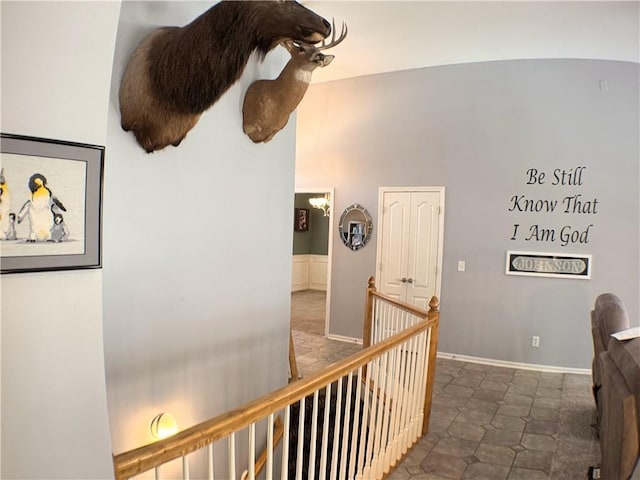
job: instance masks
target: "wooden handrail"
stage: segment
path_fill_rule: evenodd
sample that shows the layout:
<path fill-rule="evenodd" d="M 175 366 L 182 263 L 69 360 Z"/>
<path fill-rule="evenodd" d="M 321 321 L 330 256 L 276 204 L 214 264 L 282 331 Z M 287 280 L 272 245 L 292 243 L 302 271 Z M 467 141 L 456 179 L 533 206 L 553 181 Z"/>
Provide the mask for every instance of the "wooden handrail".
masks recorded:
<path fill-rule="evenodd" d="M 345 359 L 331 365 L 325 369 L 284 387 L 180 432 L 168 438 L 114 456 L 114 471 L 116 480 L 126 479 L 193 452 L 246 427 L 262 419 L 272 412 L 279 411 L 366 364 L 374 358 L 406 341 L 412 337 L 434 326 L 437 322 L 437 317 L 421 321 L 401 332 Z"/>
<path fill-rule="evenodd" d="M 406 312 L 421 318 L 427 318 L 429 313 L 438 311 L 438 299 L 434 296 L 429 303 L 430 307 L 430 311 L 428 312 L 416 306 L 403 303 L 396 299 L 378 291 L 375 286 L 375 278 L 371 275 L 368 279 L 368 285 L 365 303 L 365 310 L 363 328 L 363 348 L 370 345 L 373 305 L 373 297 L 378 298 Z"/>
<path fill-rule="evenodd" d="M 418 317 L 425 318 L 427 317 L 429 312 L 418 307 L 413 305 L 405 304 L 394 298 L 388 296 L 376 290 L 371 292 L 372 296 L 383 300 L 393 305 L 398 308 Z M 430 302 L 430 307 L 433 308 L 432 306 L 434 303 L 437 312 L 438 299 L 434 295 Z"/>
<path fill-rule="evenodd" d="M 400 302 L 376 291 L 372 276 L 367 291 L 365 318 L 365 333 L 369 324 L 369 336 L 362 339 L 369 344 L 371 339 L 370 331 L 372 319 L 374 296 L 396 307 L 420 318 L 416 324 L 349 357 L 333 364 L 323 370 L 277 390 L 178 433 L 173 436 L 130 451 L 114 455 L 114 471 L 116 480 L 124 480 L 186 455 L 202 448 L 263 419 L 270 414 L 277 412 L 362 367 L 363 374 L 367 364 L 384 353 L 404 343 L 415 336 L 430 329 L 428 337 L 429 350 L 426 392 L 425 392 L 422 430 L 423 434 L 427 432 L 431 407 L 431 401 L 435 371 L 435 363 L 439 321 L 438 300 L 435 296 L 431 299 L 429 312 Z"/>

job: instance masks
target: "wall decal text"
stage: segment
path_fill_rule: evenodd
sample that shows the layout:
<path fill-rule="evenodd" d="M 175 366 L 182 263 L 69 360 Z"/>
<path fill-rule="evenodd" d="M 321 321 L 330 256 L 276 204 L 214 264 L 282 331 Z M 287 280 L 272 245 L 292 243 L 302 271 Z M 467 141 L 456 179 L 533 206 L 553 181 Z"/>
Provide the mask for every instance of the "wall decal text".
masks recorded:
<path fill-rule="evenodd" d="M 593 223 L 589 221 L 593 216 L 598 214 L 600 206 L 599 201 L 596 197 L 580 191 L 584 186 L 587 175 L 587 166 L 578 166 L 570 169 L 557 168 L 549 172 L 543 171 L 536 168 L 530 168 L 525 171 L 525 185 L 534 187 L 543 186 L 557 187 L 558 194 L 551 197 L 542 195 L 538 197 L 530 194 L 515 194 L 510 197 L 508 205 L 508 212 L 530 215 L 544 214 L 549 216 L 543 220 L 549 220 L 547 224 L 538 221 L 525 224 L 519 223 L 514 223 L 511 230 L 510 240 L 523 240 L 527 242 L 538 242 L 555 243 L 563 247 L 576 244 L 588 244 L 594 227 Z M 544 192 L 548 195 L 549 188 L 544 187 Z M 563 225 L 557 227 L 558 222 Z"/>

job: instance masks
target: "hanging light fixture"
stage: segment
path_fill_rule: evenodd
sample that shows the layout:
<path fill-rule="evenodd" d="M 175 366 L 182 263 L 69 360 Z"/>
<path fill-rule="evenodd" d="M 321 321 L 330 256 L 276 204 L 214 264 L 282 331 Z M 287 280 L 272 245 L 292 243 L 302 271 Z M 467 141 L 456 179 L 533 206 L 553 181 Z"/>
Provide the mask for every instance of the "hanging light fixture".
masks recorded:
<path fill-rule="evenodd" d="M 323 211 L 324 216 L 329 216 L 330 208 L 328 193 L 323 196 L 325 197 L 314 197 L 309 199 L 309 202 L 313 208 L 319 209 Z"/>

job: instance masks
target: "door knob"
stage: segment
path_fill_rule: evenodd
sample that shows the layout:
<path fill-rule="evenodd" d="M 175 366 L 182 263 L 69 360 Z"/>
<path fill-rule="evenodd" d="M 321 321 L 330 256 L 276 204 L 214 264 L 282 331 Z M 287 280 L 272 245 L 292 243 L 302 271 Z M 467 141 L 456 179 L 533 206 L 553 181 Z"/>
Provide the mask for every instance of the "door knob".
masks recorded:
<path fill-rule="evenodd" d="M 404 277 L 400 280 L 402 283 L 407 283 L 407 279 L 408 278 Z"/>
<path fill-rule="evenodd" d="M 413 283 L 413 279 L 412 278 L 408 278 L 407 281 L 410 285 L 411 284 Z"/>

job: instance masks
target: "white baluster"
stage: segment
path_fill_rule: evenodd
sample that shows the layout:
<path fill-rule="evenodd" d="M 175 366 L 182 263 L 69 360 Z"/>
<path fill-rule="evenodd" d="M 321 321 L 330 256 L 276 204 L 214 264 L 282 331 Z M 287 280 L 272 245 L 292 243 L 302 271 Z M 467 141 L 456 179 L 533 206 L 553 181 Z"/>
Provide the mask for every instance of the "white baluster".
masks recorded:
<path fill-rule="evenodd" d="M 236 464 L 235 453 L 235 433 L 231 433 L 228 438 L 228 464 L 229 480 L 236 480 L 236 467 L 235 462 Z"/>
<path fill-rule="evenodd" d="M 362 414 L 362 423 L 360 436 L 360 440 L 358 448 L 358 461 L 356 473 L 356 480 L 359 480 L 364 472 L 364 467 L 366 463 L 366 443 L 367 439 L 366 430 L 368 426 L 367 422 L 370 409 L 369 400 L 369 394 L 372 372 L 376 370 L 373 366 L 375 359 L 369 363 L 367 369 L 367 375 L 365 378 L 364 387 L 364 408 Z"/>
<path fill-rule="evenodd" d="M 313 401 L 312 418 L 312 422 L 311 439 L 309 456 L 308 469 L 308 480 L 314 480 L 315 474 L 316 441 L 317 437 L 318 397 L 319 392 L 317 389 L 314 393 Z"/>
<path fill-rule="evenodd" d="M 382 432 L 378 456 L 378 463 L 377 478 L 381 478 L 386 466 L 387 453 L 389 449 L 389 430 L 390 418 L 392 414 L 392 406 L 394 402 L 392 394 L 393 386 L 393 377 L 392 370 L 394 367 L 394 362 L 392 361 L 395 357 L 394 350 L 391 350 L 386 353 L 387 361 L 387 367 L 385 370 L 385 390 L 386 394 L 382 423 Z"/>
<path fill-rule="evenodd" d="M 337 389 L 336 393 L 337 397 L 334 422 L 333 431 L 332 458 L 330 472 L 330 480 L 335 480 L 337 475 L 338 463 L 337 465 L 339 447 L 340 427 L 340 420 L 342 417 L 342 406 L 343 390 L 342 386 L 343 380 L 343 376 L 338 379 Z"/>
<path fill-rule="evenodd" d="M 352 404 L 351 399 L 352 395 L 353 371 L 349 373 L 347 385 L 346 403 L 345 414 L 345 418 L 343 426 L 343 430 L 341 446 L 341 458 L 339 474 L 338 476 L 339 480 L 344 480 L 346 472 L 348 458 L 348 454 L 350 442 L 350 435 L 349 426 L 352 408 L 358 409 L 358 404 Z"/>
<path fill-rule="evenodd" d="M 424 410 L 426 393 L 428 369 L 435 368 L 435 365 L 431 365 L 429 361 L 430 339 L 432 332 L 432 326 L 428 330 L 423 333 L 423 358 L 422 362 L 423 366 L 422 372 L 420 378 L 420 384 L 418 406 L 419 404 L 419 415 L 416 435 L 419 437 L 422 433 L 422 425 L 425 413 Z"/>
<path fill-rule="evenodd" d="M 255 423 L 249 424 L 248 433 L 249 437 L 248 439 L 249 443 L 248 462 L 248 480 L 255 480 Z"/>
<path fill-rule="evenodd" d="M 298 433 L 297 455 L 296 464 L 296 480 L 302 480 L 303 455 L 304 435 L 304 428 L 305 406 L 305 397 L 300 400 L 299 416 Z"/>
<path fill-rule="evenodd" d="M 349 472 L 348 479 L 354 479 L 356 475 L 358 459 L 358 432 L 362 430 L 361 437 L 364 436 L 364 427 L 359 420 L 360 414 L 360 405 L 362 385 L 366 383 L 366 381 L 363 377 L 363 368 L 359 366 L 356 391 L 356 400 L 355 415 L 350 446 L 351 446 L 351 450 L 349 468 Z M 367 408 L 365 399 L 363 410 L 363 419 Z"/>
<path fill-rule="evenodd" d="M 388 473 L 391 465 L 395 464 L 394 450 L 397 444 L 397 437 L 396 428 L 398 420 L 400 386 L 401 350 L 402 352 L 401 345 L 397 345 L 393 351 L 394 360 L 393 381 L 392 407 L 389 416 L 389 433 L 384 462 L 385 466 L 384 473 Z"/>
<path fill-rule="evenodd" d="M 331 384 L 326 386 L 325 393 L 324 412 L 323 431 L 320 462 L 319 479 L 326 479 L 327 461 L 328 440 L 329 422 L 329 415 L 331 404 Z"/>
<path fill-rule="evenodd" d="M 214 477 L 214 464 L 213 447 L 213 443 L 208 444 L 208 480 L 215 480 Z"/>
<path fill-rule="evenodd" d="M 290 424 L 290 406 L 285 407 L 284 431 L 283 436 L 282 450 L 281 473 L 281 480 L 288 480 L 289 454 L 289 440 Z"/>
<path fill-rule="evenodd" d="M 274 418 L 274 414 L 272 413 L 268 416 L 267 431 L 267 451 L 266 474 L 266 480 L 272 480 L 273 476 L 273 454 Z"/>
<path fill-rule="evenodd" d="M 382 438 L 383 422 L 387 417 L 385 410 L 386 404 L 385 405 L 386 380 L 387 374 L 388 352 L 384 352 L 381 356 L 380 374 L 378 378 L 378 383 L 377 387 L 378 391 L 378 406 L 375 425 L 375 435 L 372 453 L 372 477 L 376 478 L 381 478 L 379 463 L 379 459 L 381 448 Z"/>
<path fill-rule="evenodd" d="M 409 391 L 410 378 L 412 374 L 411 367 L 411 363 L 413 355 L 412 350 L 412 343 L 410 339 L 403 343 L 404 355 L 403 367 L 405 371 L 404 374 L 402 400 L 402 410 L 399 434 L 398 457 L 404 454 L 406 441 L 406 427 L 409 420 L 409 405 L 410 389 Z"/>
<path fill-rule="evenodd" d="M 418 354 L 417 355 L 418 348 L 418 344 L 416 336 L 412 337 L 411 362 L 411 374 L 409 378 L 409 393 L 408 416 L 407 420 L 405 444 L 403 448 L 403 454 L 406 452 L 413 442 L 411 432 L 413 424 L 415 411 L 415 389 L 417 372 L 418 364 L 417 366 Z"/>
<path fill-rule="evenodd" d="M 182 458 L 182 462 L 183 478 L 185 480 L 190 480 L 189 470 L 189 466 L 188 462 L 187 457 L 185 454 Z"/>
<path fill-rule="evenodd" d="M 404 423 L 404 418 L 406 410 L 406 390 L 408 370 L 407 365 L 409 352 L 407 350 L 409 343 L 405 342 L 399 346 L 400 352 L 400 363 L 399 386 L 399 391 L 397 400 L 398 408 L 396 415 L 395 439 L 394 446 L 393 457 L 395 461 L 399 460 L 401 456 L 402 435 Z"/>

